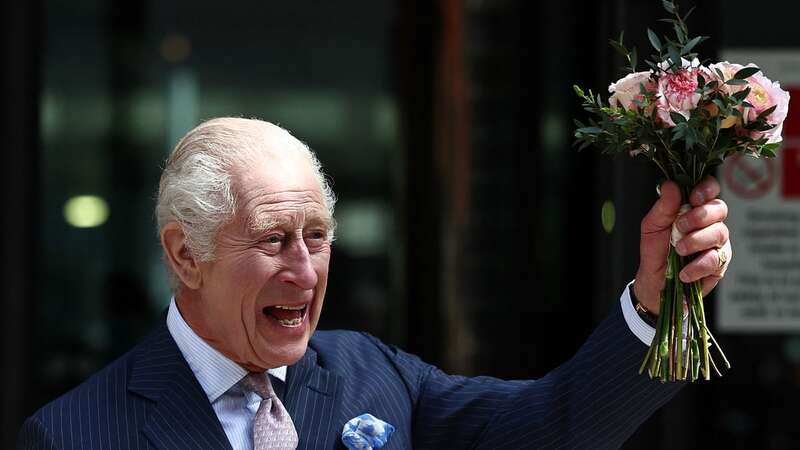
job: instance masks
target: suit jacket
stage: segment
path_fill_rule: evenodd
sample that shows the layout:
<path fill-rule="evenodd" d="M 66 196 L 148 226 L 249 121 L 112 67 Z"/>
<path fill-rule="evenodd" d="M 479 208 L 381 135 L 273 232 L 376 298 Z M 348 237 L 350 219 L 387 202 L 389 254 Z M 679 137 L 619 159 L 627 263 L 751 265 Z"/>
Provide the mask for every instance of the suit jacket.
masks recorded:
<path fill-rule="evenodd" d="M 661 384 L 637 373 L 646 348 L 630 331 L 618 306 L 571 359 L 539 380 L 506 381 L 488 377 L 470 378 L 446 374 L 414 356 L 387 345 L 367 334 L 347 331 L 316 332 L 303 359 L 288 368 L 284 401 L 298 432 L 300 449 L 344 448 L 339 439 L 344 424 L 353 417 L 367 412 L 397 427 L 384 449 L 511 448 L 618 448 L 642 422 L 679 390 L 680 384 Z M 227 438 L 205 394 L 168 331 L 164 323 L 142 343 L 73 390 L 40 409 L 26 421 L 20 433 L 18 449 L 230 449 Z"/>

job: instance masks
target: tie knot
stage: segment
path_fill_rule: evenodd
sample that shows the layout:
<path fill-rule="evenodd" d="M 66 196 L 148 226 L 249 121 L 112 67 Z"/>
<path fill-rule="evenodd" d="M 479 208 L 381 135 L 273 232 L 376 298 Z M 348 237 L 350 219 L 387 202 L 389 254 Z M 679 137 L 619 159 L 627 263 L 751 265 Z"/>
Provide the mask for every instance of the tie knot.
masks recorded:
<path fill-rule="evenodd" d="M 266 372 L 260 373 L 250 373 L 241 381 L 244 388 L 256 393 L 262 398 L 253 421 L 253 448 L 257 450 L 295 450 L 298 444 L 298 436 L 291 418 L 281 401 L 275 394 L 270 379 Z"/>
<path fill-rule="evenodd" d="M 243 380 L 244 387 L 248 390 L 256 393 L 264 399 L 275 397 L 275 393 L 270 380 L 266 372 L 250 372 Z"/>

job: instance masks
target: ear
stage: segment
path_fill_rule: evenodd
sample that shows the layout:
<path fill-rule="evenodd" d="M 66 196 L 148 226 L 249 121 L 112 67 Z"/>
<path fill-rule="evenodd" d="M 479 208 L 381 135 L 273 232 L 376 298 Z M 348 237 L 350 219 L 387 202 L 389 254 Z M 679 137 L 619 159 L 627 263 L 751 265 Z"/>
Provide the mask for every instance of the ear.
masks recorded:
<path fill-rule="evenodd" d="M 177 276 L 188 289 L 198 289 L 201 285 L 202 278 L 198 263 L 192 254 L 186 243 L 186 237 L 180 225 L 175 222 L 170 222 L 162 228 L 160 234 L 161 242 L 167 262 Z"/>

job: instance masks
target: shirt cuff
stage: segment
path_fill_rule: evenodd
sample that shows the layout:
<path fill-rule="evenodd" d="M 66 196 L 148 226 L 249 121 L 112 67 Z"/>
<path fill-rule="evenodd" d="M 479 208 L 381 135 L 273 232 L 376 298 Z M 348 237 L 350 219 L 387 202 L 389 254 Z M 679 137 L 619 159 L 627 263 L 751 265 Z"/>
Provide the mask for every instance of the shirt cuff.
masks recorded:
<path fill-rule="evenodd" d="M 624 318 L 631 332 L 641 341 L 646 345 L 650 346 L 655 334 L 655 329 L 646 323 L 639 315 L 634 308 L 630 296 L 630 292 L 632 281 L 625 288 L 620 298 L 621 305 Z"/>

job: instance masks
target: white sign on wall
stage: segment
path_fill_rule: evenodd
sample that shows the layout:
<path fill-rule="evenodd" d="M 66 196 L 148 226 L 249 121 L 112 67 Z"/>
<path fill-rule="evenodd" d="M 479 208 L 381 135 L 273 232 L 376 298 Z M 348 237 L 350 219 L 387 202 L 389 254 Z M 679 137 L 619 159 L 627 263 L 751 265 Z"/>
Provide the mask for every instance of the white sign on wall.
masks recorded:
<path fill-rule="evenodd" d="M 717 327 L 725 332 L 800 332 L 800 110 L 792 104 L 800 101 L 800 51 L 782 51 L 747 49 L 731 49 L 722 52 L 722 60 L 743 64 L 754 63 L 772 80 L 780 80 L 782 87 L 790 92 L 790 112 L 783 129 L 784 143 L 776 159 L 755 159 L 747 157 L 731 157 L 721 166 L 717 174 L 723 189 L 722 197 L 729 206 L 729 216 L 726 222 L 731 232 L 734 257 L 725 277 L 718 288 Z"/>

